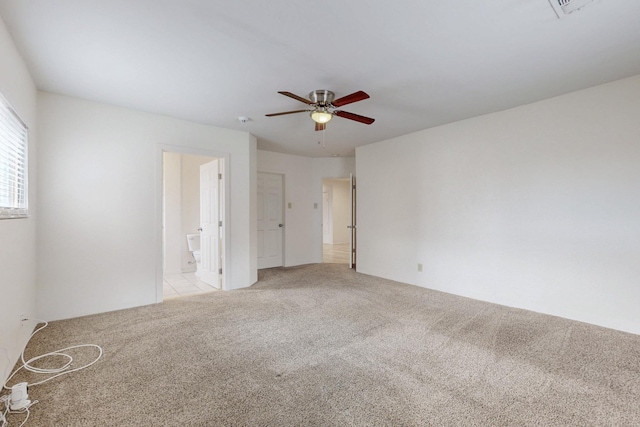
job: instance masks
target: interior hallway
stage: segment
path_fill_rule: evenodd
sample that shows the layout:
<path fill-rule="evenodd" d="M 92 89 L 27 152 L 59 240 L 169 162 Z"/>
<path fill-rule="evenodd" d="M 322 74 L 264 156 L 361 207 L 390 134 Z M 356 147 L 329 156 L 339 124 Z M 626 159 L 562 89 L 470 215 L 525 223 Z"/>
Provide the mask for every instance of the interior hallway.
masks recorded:
<path fill-rule="evenodd" d="M 349 264 L 349 257 L 350 243 L 343 243 L 341 244 L 323 244 L 323 263 L 336 263 Z"/>

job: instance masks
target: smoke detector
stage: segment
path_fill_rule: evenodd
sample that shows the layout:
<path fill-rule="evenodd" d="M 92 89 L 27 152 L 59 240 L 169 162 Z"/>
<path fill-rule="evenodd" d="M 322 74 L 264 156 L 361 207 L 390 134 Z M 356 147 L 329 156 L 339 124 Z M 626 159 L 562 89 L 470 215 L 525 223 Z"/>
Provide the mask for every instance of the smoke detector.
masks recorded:
<path fill-rule="evenodd" d="M 571 13 L 581 8 L 594 1 L 595 0 L 549 0 L 552 7 L 557 14 L 558 18 L 562 18 Z"/>

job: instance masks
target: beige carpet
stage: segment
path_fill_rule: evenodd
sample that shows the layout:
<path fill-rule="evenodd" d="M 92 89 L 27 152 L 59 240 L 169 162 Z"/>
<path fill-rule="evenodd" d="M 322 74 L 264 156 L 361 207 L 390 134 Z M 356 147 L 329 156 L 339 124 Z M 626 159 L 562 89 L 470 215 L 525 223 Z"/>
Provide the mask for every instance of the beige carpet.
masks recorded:
<path fill-rule="evenodd" d="M 104 346 L 104 359 L 87 369 L 30 389 L 30 397 L 41 401 L 33 407 L 27 426 L 531 426 L 640 426 L 640 336 L 445 294 L 355 273 L 342 265 L 324 264 L 262 271 L 259 284 L 245 290 L 213 293 L 171 300 L 163 304 L 56 322 L 34 339 L 28 347 L 27 357 L 73 344 L 94 343 Z"/>

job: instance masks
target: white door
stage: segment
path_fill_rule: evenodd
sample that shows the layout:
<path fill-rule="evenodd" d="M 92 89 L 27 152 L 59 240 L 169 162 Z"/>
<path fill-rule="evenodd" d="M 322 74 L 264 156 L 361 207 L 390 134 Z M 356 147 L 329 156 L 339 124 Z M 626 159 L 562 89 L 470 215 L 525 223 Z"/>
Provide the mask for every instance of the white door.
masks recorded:
<path fill-rule="evenodd" d="M 258 173 L 257 181 L 258 193 L 257 197 L 258 201 L 258 267 L 259 269 L 283 266 L 283 179 L 282 175 L 267 173 Z"/>
<path fill-rule="evenodd" d="M 215 160 L 200 166 L 200 216 L 201 238 L 201 275 L 200 280 L 210 285 L 219 289 L 221 281 L 220 242 L 221 225 L 220 220 L 220 189 L 222 176 L 221 176 L 219 160 Z"/>

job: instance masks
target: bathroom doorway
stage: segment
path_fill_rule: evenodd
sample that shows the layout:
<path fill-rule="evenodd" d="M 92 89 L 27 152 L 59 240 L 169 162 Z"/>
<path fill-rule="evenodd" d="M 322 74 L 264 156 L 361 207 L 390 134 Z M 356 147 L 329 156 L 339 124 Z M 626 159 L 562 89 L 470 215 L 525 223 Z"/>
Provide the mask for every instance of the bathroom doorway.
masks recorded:
<path fill-rule="evenodd" d="M 225 227 L 225 201 L 226 197 L 224 165 L 226 159 L 205 154 L 196 150 L 176 151 L 163 150 L 162 155 L 162 281 L 161 300 L 177 297 L 215 291 L 224 288 L 224 262 L 226 250 Z M 209 225 L 210 212 L 216 212 L 215 230 Z M 189 247 L 187 235 L 191 235 L 191 243 L 194 244 L 194 235 L 198 237 L 199 247 Z M 209 178 L 211 165 L 216 166 L 215 180 Z M 203 227 L 207 228 L 203 242 L 199 242 Z M 217 191 L 210 191 L 214 183 Z M 211 247 L 211 242 L 215 242 L 216 248 Z M 204 187 L 200 181 L 206 179 Z M 205 179 L 201 170 L 205 171 Z M 211 274 L 212 267 L 215 274 Z"/>

